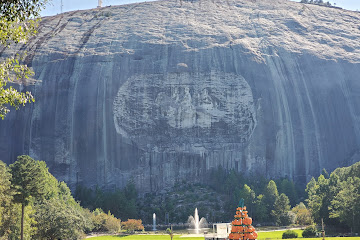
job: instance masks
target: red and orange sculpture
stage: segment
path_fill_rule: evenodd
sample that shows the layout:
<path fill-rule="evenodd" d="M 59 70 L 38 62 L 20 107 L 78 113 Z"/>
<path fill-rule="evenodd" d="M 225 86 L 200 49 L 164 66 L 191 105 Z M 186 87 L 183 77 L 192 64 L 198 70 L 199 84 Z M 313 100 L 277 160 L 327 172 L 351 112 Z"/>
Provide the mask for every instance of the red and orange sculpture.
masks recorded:
<path fill-rule="evenodd" d="M 236 215 L 233 217 L 236 218 L 232 222 L 232 229 L 230 234 L 229 235 L 229 240 L 253 240 L 257 239 L 258 234 L 256 233 L 255 228 L 250 224 L 252 224 L 252 220 L 253 219 L 248 216 L 248 211 L 246 210 L 246 206 L 244 206 L 244 204 L 243 199 L 239 202 L 239 206 L 236 211 Z"/>

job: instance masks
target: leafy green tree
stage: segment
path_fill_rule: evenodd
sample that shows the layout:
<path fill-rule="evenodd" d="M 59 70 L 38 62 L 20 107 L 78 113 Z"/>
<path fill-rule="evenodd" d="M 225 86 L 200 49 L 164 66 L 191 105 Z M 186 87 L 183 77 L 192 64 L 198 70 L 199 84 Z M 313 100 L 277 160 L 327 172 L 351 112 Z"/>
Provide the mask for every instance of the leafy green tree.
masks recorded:
<path fill-rule="evenodd" d="M 81 220 L 82 221 L 78 223 L 79 229 L 80 229 L 84 232 L 89 232 L 93 229 L 92 216 L 91 212 L 87 209 L 82 208 L 78 202 L 73 198 L 71 191 L 65 182 L 57 182 L 58 186 L 58 195 L 53 197 L 59 199 L 65 203 L 68 208 L 72 208 L 73 210 L 76 214 Z M 56 180 L 52 175 L 50 176 L 52 177 Z"/>
<path fill-rule="evenodd" d="M 291 224 L 292 222 L 291 216 L 289 215 L 290 207 L 290 202 L 287 196 L 283 193 L 281 194 L 276 199 L 274 205 L 274 210 L 271 211 L 271 215 L 273 216 L 275 220 L 277 225 L 279 225 L 283 226 Z"/>
<path fill-rule="evenodd" d="M 306 227 L 304 231 L 302 233 L 303 238 L 314 238 L 316 236 L 317 230 L 315 226 L 313 225 Z"/>
<path fill-rule="evenodd" d="M 313 177 L 307 185 L 305 192 L 306 191 L 308 195 L 308 197 L 307 202 L 313 217 L 316 222 L 319 223 L 321 222 L 321 218 L 326 218 L 326 216 L 324 216 L 324 212 L 326 212 L 325 206 L 323 205 L 323 201 L 326 194 L 326 179 L 322 176 L 324 175 L 320 175 L 318 179 L 320 182 L 322 186 L 320 188 L 320 184 Z"/>
<path fill-rule="evenodd" d="M 341 182 L 339 176 L 334 172 L 333 171 L 330 175 L 329 180 L 329 189 L 331 196 L 336 196 L 341 189 Z"/>
<path fill-rule="evenodd" d="M 330 202 L 333 197 L 331 194 L 329 184 L 329 179 L 327 179 L 322 175 L 321 175 L 318 177 L 317 184 L 319 187 L 317 193 L 321 198 L 321 204 L 319 210 L 319 215 L 320 219 L 318 219 L 319 224 L 321 222 L 321 218 L 325 219 L 326 224 L 327 223 L 329 218 L 329 210 Z"/>
<path fill-rule="evenodd" d="M 51 187 L 51 191 L 47 192 L 45 199 L 40 199 L 36 202 L 35 207 L 36 211 L 35 218 L 38 230 L 36 236 L 37 239 L 80 239 L 84 232 L 88 232 L 93 229 L 92 214 L 87 210 L 82 208 L 75 200 L 72 196 L 70 190 L 64 182 L 59 182 L 50 174 L 46 174 L 46 183 Z"/>
<path fill-rule="evenodd" d="M 348 167 L 338 168 L 333 171 L 333 173 L 337 175 L 339 181 L 345 181 L 350 177 L 360 176 L 360 162 L 358 162 Z"/>
<path fill-rule="evenodd" d="M 7 165 L 0 160 L 0 239 L 5 238 L 3 239 L 10 238 L 17 234 L 14 232 L 19 232 L 20 226 L 18 228 L 18 224 L 20 221 L 21 212 L 17 210 L 19 209 L 17 205 L 13 203 L 13 196 L 14 192 L 11 188 L 11 177 L 10 169 L 6 166 Z"/>
<path fill-rule="evenodd" d="M 277 187 L 276 183 L 272 180 L 270 180 L 266 188 L 264 193 L 264 197 L 269 201 L 269 203 L 271 206 L 272 207 L 276 200 L 278 196 L 279 196 Z"/>
<path fill-rule="evenodd" d="M 19 156 L 17 161 L 10 166 L 10 172 L 6 169 L 6 165 L 0 162 L 0 190 L 13 191 L 8 197 L 13 195 L 13 200 L 1 215 L 4 221 L 1 222 L 0 232 L 0 236 L 9 239 L 27 239 L 79 239 L 84 232 L 89 232 L 93 229 L 92 214 L 89 210 L 83 209 L 73 198 L 70 190 L 64 182 L 58 182 L 54 176 L 50 174 L 44 161 L 36 161 L 28 156 Z M 6 176 L 8 180 L 11 176 L 11 188 L 8 181 L 4 180 Z M 111 218 L 108 223 L 109 226 L 115 222 Z"/>
<path fill-rule="evenodd" d="M 256 220 L 258 222 L 262 222 L 266 221 L 268 217 L 267 212 L 265 200 L 264 195 L 260 194 L 261 195 L 258 195 L 255 201 L 255 210 L 253 215 L 252 215 L 255 221 Z"/>
<path fill-rule="evenodd" d="M 77 185 L 76 187 L 75 194 L 75 199 L 81 201 L 81 205 L 85 207 L 90 209 L 94 209 L 93 204 L 94 199 L 93 198 L 93 193 L 92 189 L 88 188 L 85 187 L 81 185 Z"/>
<path fill-rule="evenodd" d="M 24 217 L 25 207 L 29 204 L 32 197 L 39 199 L 44 198 L 47 192 L 46 175 L 48 172 L 45 162 L 41 161 L 36 161 L 28 156 L 24 155 L 18 157 L 16 162 L 10 165 L 11 172 L 12 176 L 12 187 L 15 192 L 14 198 L 14 202 L 21 204 L 21 240 L 23 239 L 24 235 Z"/>
<path fill-rule="evenodd" d="M 308 198 L 311 196 L 316 194 L 317 187 L 318 189 L 317 183 L 314 177 L 313 176 L 309 182 L 308 182 L 305 190 L 308 196 Z"/>
<path fill-rule="evenodd" d="M 290 205 L 292 206 L 296 206 L 295 205 L 298 200 L 298 195 L 296 189 L 296 188 L 293 182 L 285 178 L 286 179 L 282 179 L 280 183 L 279 190 L 280 193 L 283 193 L 287 195 L 290 201 Z"/>
<path fill-rule="evenodd" d="M 47 1 L 39 0 L 12 0 L 10 1 L 1 1 L 0 10 L 3 19 L 4 19 L 11 23 L 15 23 L 17 22 L 23 23 L 32 19 L 40 16 L 40 12 L 44 7 Z M 2 32 L 10 35 L 1 37 L 8 40 L 16 41 L 20 41 L 25 39 L 30 35 L 28 34 L 33 34 L 34 29 L 27 25 L 21 25 L 17 24 L 19 29 L 12 29 L 16 32 L 12 34 L 7 31 Z M 10 28 L 10 26 L 1 26 L 1 30 L 5 29 Z"/>
<path fill-rule="evenodd" d="M 254 207 L 255 196 L 256 196 L 254 191 L 246 184 L 245 183 L 243 187 L 240 191 L 240 195 L 238 199 L 239 199 L 243 198 L 246 206 L 251 216 L 252 216 L 252 212 Z"/>
<path fill-rule="evenodd" d="M 106 195 L 103 191 L 103 190 L 98 187 L 100 186 L 96 186 L 95 190 L 94 205 L 97 206 L 103 206 L 104 204 L 104 199 L 106 196 Z"/>
<path fill-rule="evenodd" d="M 109 211 L 115 215 L 115 216 L 123 218 L 124 214 L 123 210 L 125 210 L 126 206 L 128 203 L 126 198 L 124 192 L 118 189 L 113 192 L 108 192 L 104 195 L 103 204 L 101 205 L 97 205 L 95 206 L 100 207 L 105 211 Z"/>
<path fill-rule="evenodd" d="M 271 213 L 271 212 L 273 209 L 275 202 L 279 195 L 276 183 L 272 180 L 271 179 L 265 189 L 264 196 L 264 200 L 266 205 L 267 213 L 268 216 L 272 216 Z"/>
<path fill-rule="evenodd" d="M 311 225 L 313 222 L 311 214 L 312 213 L 308 210 L 303 202 L 301 202 L 293 208 L 292 209 L 291 211 L 296 215 L 296 223 L 300 225 Z"/>
<path fill-rule="evenodd" d="M 322 174 L 327 180 L 329 178 L 329 174 L 325 168 L 323 168 L 321 172 L 321 176 Z"/>
<path fill-rule="evenodd" d="M 350 228 L 353 230 L 360 230 L 360 223 L 356 220 L 360 218 L 359 188 L 360 162 L 358 162 L 349 167 L 339 168 L 332 172 L 327 180 L 322 174 L 316 181 L 313 177 L 307 185 L 306 191 L 308 195 L 307 203 L 315 222 L 320 223 L 322 218 L 327 225 L 342 226 Z"/>
<path fill-rule="evenodd" d="M 360 225 L 358 219 L 360 215 L 360 178 L 356 177 L 349 177 L 346 181 L 341 182 L 341 189 L 337 195 L 332 199 L 330 209 L 331 210 L 330 217 L 333 218 L 339 218 L 340 222 L 346 223 L 350 227 L 354 230 L 360 230 Z"/>
<path fill-rule="evenodd" d="M 125 213 L 128 216 L 124 216 L 123 219 L 130 218 L 137 218 L 137 214 L 138 212 L 137 208 L 136 201 L 138 195 L 134 181 L 129 181 L 124 190 L 124 193 L 126 197 L 126 201 L 125 208 L 123 209 Z"/>
<path fill-rule="evenodd" d="M 104 196 L 103 204 L 99 206 L 106 211 L 110 211 L 117 217 L 122 218 L 120 219 L 136 218 L 137 216 L 138 211 L 137 210 L 137 206 L 136 202 L 137 196 L 136 189 L 135 191 L 131 190 L 125 188 L 123 191 L 119 190 L 119 189 L 114 192 L 107 192 Z"/>
<path fill-rule="evenodd" d="M 4 216 L 5 216 L 6 209 L 10 206 L 12 199 L 13 193 L 11 190 L 11 174 L 6 164 L 1 161 L 0 162 L 0 228 L 1 228 Z"/>
<path fill-rule="evenodd" d="M 10 218 L 8 219 L 6 224 L 9 228 L 8 229 L 7 235 L 8 239 L 18 239 L 21 235 L 21 227 L 22 209 L 21 204 L 15 203 L 14 202 L 11 206 L 9 213 Z M 36 222 L 33 216 L 35 212 L 35 210 L 33 206 L 33 201 L 32 201 L 25 207 L 23 216 L 24 220 L 24 223 L 23 227 L 24 231 L 24 239 L 28 240 L 33 239 L 34 235 L 35 235 L 37 230 L 36 226 Z"/>
<path fill-rule="evenodd" d="M 10 1 L 1 1 L 0 6 L 0 42 L 4 47 L 8 47 L 13 43 L 24 43 L 31 36 L 36 35 L 37 20 L 34 19 L 38 17 L 41 10 L 46 4 L 47 0 L 14 0 Z M 19 63 L 18 57 L 10 57 L 1 62 L 0 63 L 0 117 L 3 119 L 9 111 L 9 105 L 17 109 L 28 102 L 34 102 L 34 99 L 30 92 L 24 92 L 26 93 L 19 92 L 11 86 L 9 88 L 5 88 L 7 83 L 28 83 L 28 78 L 34 74 L 26 65 Z"/>
<path fill-rule="evenodd" d="M 54 198 L 52 198 L 43 201 L 37 205 L 36 212 L 36 220 L 38 224 L 38 228 L 37 237 L 39 239 L 79 239 L 82 235 L 83 225 L 83 221 L 81 213 L 79 213 L 78 209 L 74 206 L 67 204 L 62 200 Z"/>
<path fill-rule="evenodd" d="M 138 210 L 136 201 L 138 196 L 137 191 L 133 182 L 129 181 L 125 188 L 121 190 L 117 189 L 112 192 L 104 192 L 98 187 L 93 191 L 85 187 L 79 186 L 77 188 L 76 195 L 82 206 L 87 207 L 93 210 L 96 208 L 100 208 L 105 211 L 109 211 L 119 218 L 123 219 L 134 218 L 138 218 Z"/>

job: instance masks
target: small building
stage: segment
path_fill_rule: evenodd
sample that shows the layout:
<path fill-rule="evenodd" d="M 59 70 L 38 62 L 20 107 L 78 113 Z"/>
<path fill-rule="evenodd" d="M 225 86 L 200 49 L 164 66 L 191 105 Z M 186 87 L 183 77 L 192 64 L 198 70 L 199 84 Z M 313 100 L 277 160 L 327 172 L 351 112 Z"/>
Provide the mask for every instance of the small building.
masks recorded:
<path fill-rule="evenodd" d="M 232 226 L 231 223 L 215 223 L 212 228 L 212 232 L 204 233 L 205 240 L 227 240 L 231 231 Z"/>

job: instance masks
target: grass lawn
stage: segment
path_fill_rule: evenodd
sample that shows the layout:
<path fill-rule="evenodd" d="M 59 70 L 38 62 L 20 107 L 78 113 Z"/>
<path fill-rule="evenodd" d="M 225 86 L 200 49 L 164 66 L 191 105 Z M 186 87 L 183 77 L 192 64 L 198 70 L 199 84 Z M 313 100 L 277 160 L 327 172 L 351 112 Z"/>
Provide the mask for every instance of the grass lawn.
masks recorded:
<path fill-rule="evenodd" d="M 170 240 L 170 236 L 168 235 L 131 235 L 127 236 L 105 236 L 89 238 L 89 240 L 117 240 L 115 239 L 122 240 Z M 285 231 L 273 231 L 271 232 L 260 232 L 258 236 L 258 240 L 273 239 L 281 239 L 282 237 L 282 233 Z M 174 235 L 173 240 L 202 240 L 205 238 L 201 237 L 181 237 L 181 235 Z M 345 239 L 340 237 L 326 237 L 326 240 L 360 240 L 360 237 L 346 237 Z M 293 230 L 298 233 L 299 238 L 302 238 L 302 230 Z M 322 240 L 322 238 L 306 238 L 306 240 Z"/>
<path fill-rule="evenodd" d="M 360 237 L 325 237 L 326 240 L 360 240 Z M 305 238 L 303 239 L 310 240 L 322 240 L 322 238 Z"/>
<path fill-rule="evenodd" d="M 131 235 L 127 236 L 105 236 L 89 238 L 89 240 L 117 240 L 115 239 L 122 240 L 170 240 L 170 236 L 168 235 Z M 202 240 L 205 238 L 201 237 L 192 238 L 186 237 L 182 237 L 180 238 L 181 235 L 174 235 L 173 240 Z"/>
<path fill-rule="evenodd" d="M 271 231 L 269 232 L 258 232 L 258 239 L 264 239 L 268 238 L 275 239 L 282 239 L 282 234 L 286 231 Z M 295 231 L 297 234 L 298 232 L 298 237 L 301 238 L 302 236 L 302 234 L 303 230 L 299 230 L 301 229 L 297 230 L 292 230 Z"/>
<path fill-rule="evenodd" d="M 273 239 L 282 239 L 282 235 L 284 231 L 273 231 L 269 232 L 259 232 L 258 235 L 258 240 Z M 360 240 L 360 237 L 327 237 L 324 239 L 329 240 Z M 304 240 L 322 240 L 322 238 L 302 238 L 302 233 L 303 230 L 293 230 L 298 233 L 298 238 L 301 238 Z"/>

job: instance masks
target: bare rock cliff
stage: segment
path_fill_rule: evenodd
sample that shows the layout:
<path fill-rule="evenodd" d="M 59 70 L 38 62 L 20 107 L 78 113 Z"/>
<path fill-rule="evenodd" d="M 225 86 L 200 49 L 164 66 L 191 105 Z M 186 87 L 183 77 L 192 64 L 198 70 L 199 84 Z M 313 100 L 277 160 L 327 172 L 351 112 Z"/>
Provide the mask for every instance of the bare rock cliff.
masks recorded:
<path fill-rule="evenodd" d="M 210 170 L 220 165 L 228 169 L 236 169 L 249 175 L 262 174 L 268 177 L 287 176 L 299 182 L 304 182 L 325 168 L 329 170 L 359 161 L 360 145 L 360 13 L 281 0 L 226 0 L 177 1 L 172 0 L 108 7 L 67 13 L 43 19 L 38 34 L 26 45 L 0 51 L 3 56 L 27 50 L 26 62 L 32 66 L 40 82 L 27 88 L 33 91 L 37 102 L 11 114 L 0 124 L 0 158 L 10 164 L 18 154 L 28 154 L 36 159 L 45 160 L 55 176 L 73 186 L 78 183 L 108 187 L 122 187 L 132 177 L 141 191 L 153 191 L 169 187 L 179 180 L 203 181 Z"/>

